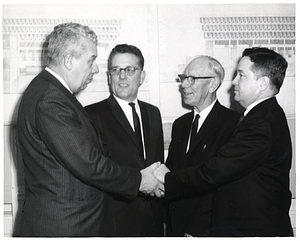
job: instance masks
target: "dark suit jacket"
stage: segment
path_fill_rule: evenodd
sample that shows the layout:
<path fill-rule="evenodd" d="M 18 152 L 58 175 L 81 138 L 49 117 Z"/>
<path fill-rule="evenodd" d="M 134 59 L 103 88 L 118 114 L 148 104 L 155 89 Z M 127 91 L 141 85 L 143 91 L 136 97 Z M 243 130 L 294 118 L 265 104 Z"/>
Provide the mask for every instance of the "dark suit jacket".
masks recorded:
<path fill-rule="evenodd" d="M 138 193 L 141 177 L 139 170 L 121 167 L 103 155 L 103 150 L 95 130 L 85 110 L 73 95 L 53 76 L 48 71 L 44 70 L 31 82 L 24 94 L 20 104 L 17 124 L 20 146 L 24 162 L 26 187 L 26 194 L 21 223 L 21 236 L 111 236 L 113 231 L 112 220 L 110 215 L 109 206 L 110 199 L 107 191 L 129 198 L 135 197 Z"/>
<path fill-rule="evenodd" d="M 195 166 L 202 163 L 203 161 L 216 155 L 219 148 L 226 143 L 236 127 L 240 114 L 223 106 L 217 101 L 198 132 L 195 143 L 186 154 L 186 151 L 190 130 L 194 115 L 193 112 L 188 113 L 175 120 L 172 129 L 172 139 L 170 145 L 166 164 L 171 171 L 183 169 L 187 167 Z M 213 195 L 213 190 L 206 193 L 199 192 L 171 201 L 169 208 L 168 233 L 169 236 L 183 236 L 185 232 L 195 236 L 209 236 L 211 232 L 211 222 Z"/>
<path fill-rule="evenodd" d="M 212 190 L 217 190 L 213 201 L 212 220 L 212 236 L 286 236 L 291 235 L 291 225 L 289 215 L 289 211 L 291 200 L 291 194 L 289 190 L 289 173 L 291 165 L 292 151 L 290 135 L 285 115 L 274 97 L 262 102 L 252 109 L 238 126 L 227 144 L 222 146 L 215 157 L 207 159 L 195 167 L 169 173 L 165 177 L 165 189 L 167 197 L 172 198 L 183 196 L 196 192 L 206 192 Z"/>
<path fill-rule="evenodd" d="M 146 160 L 144 160 L 143 153 L 139 148 L 138 141 L 134 132 L 122 109 L 112 95 L 107 99 L 102 101 L 85 107 L 87 111 L 90 115 L 95 125 L 103 140 L 104 146 L 107 148 L 109 157 L 120 165 L 139 169 L 142 169 L 157 161 L 164 162 L 164 153 L 162 125 L 160 112 L 158 108 L 145 102 L 139 101 L 143 126 L 144 142 L 146 150 Z M 150 198 L 141 195 L 131 200 L 128 200 L 115 196 L 114 197 L 113 207 L 115 211 L 116 225 L 116 236 L 138 236 L 143 223 L 143 219 L 147 216 L 145 206 L 148 203 L 144 201 Z M 162 208 L 160 204 L 160 200 L 156 198 L 151 198 L 151 207 L 160 235 L 163 235 L 163 229 Z"/>

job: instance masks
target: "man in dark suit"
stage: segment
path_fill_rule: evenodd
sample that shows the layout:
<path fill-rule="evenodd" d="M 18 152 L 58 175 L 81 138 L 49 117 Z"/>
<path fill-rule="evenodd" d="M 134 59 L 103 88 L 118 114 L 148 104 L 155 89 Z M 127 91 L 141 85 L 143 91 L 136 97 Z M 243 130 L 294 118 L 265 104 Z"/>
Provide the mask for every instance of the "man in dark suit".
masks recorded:
<path fill-rule="evenodd" d="M 186 114 L 178 118 L 173 124 L 172 133 L 172 137 L 166 162 L 167 167 L 172 171 L 182 169 L 200 164 L 206 159 L 214 156 L 219 148 L 226 143 L 233 132 L 240 117 L 240 114 L 221 105 L 216 97 L 216 93 L 224 78 L 224 70 L 221 64 L 214 58 L 207 56 L 200 56 L 191 61 L 186 68 L 183 74 L 179 75 L 181 85 L 183 102 L 189 106 L 193 107 L 193 111 Z M 214 193 L 213 190 L 205 193 L 200 192 L 176 199 L 170 202 L 168 211 L 167 236 L 183 236 L 187 235 L 198 236 L 209 236 L 211 231 L 211 218 Z M 191 127 L 197 115 L 201 116 L 198 121 L 196 135 L 192 143 L 191 136 Z"/>
<path fill-rule="evenodd" d="M 153 163 L 159 161 L 164 162 L 164 153 L 162 123 L 159 109 L 152 105 L 144 102 L 137 99 L 139 88 L 145 80 L 144 59 L 142 53 L 137 47 L 125 44 L 121 44 L 114 47 L 111 52 L 108 61 L 109 82 L 112 94 L 107 99 L 89 106 L 85 107 L 87 111 L 90 115 L 107 148 L 108 154 L 113 160 L 122 166 L 136 168 L 140 170 Z M 129 200 L 113 194 L 114 199 L 112 203 L 112 207 L 115 212 L 115 222 L 116 232 L 115 236 L 127 237 L 138 236 L 148 237 L 163 236 L 163 215 L 161 201 L 157 198 L 143 195 L 139 195 L 133 199 Z M 136 136 L 137 128 L 134 124 L 133 110 L 129 103 L 134 103 L 140 124 L 141 137 Z"/>
<path fill-rule="evenodd" d="M 49 38 L 48 55 L 49 60 L 48 67 L 32 80 L 25 92 L 20 104 L 17 124 L 19 141 L 25 169 L 25 201 L 22 212 L 20 236 L 52 236 L 56 237 L 77 236 L 111 236 L 113 232 L 113 222 L 109 202 L 111 201 L 107 191 L 130 199 L 135 197 L 139 191 L 161 195 L 156 189 L 163 188 L 151 173 L 155 165 L 141 171 L 137 169 L 121 167 L 105 156 L 101 142 L 92 123 L 83 107 L 73 95 L 84 89 L 92 80 L 94 75 L 99 71 L 95 61 L 97 54 L 97 35 L 86 26 L 74 23 L 65 23 L 55 27 Z"/>
<path fill-rule="evenodd" d="M 212 190 L 216 190 L 213 202 L 211 236 L 289 236 L 293 235 L 289 214 L 289 210 L 291 202 L 291 193 L 289 189 L 289 174 L 291 166 L 292 149 L 289 129 L 284 112 L 277 102 L 275 96 L 279 91 L 285 77 L 286 70 L 288 65 L 286 61 L 280 54 L 266 48 L 251 48 L 245 50 L 237 66 L 237 76 L 233 81 L 235 98 L 242 106 L 246 108 L 243 119 L 227 143 L 220 148 L 215 157 L 208 158 L 196 166 L 167 173 L 157 170 L 156 174 L 161 181 L 165 181 L 165 194 L 170 199 L 200 192 L 204 193 Z"/>

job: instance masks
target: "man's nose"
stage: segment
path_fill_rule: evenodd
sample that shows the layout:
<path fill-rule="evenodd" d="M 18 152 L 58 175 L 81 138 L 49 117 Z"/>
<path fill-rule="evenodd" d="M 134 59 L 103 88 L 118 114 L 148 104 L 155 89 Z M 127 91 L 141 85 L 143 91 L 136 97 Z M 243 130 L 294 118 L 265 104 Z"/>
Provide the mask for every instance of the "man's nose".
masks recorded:
<path fill-rule="evenodd" d="M 238 75 L 236 75 L 236 76 L 232 81 L 232 83 L 233 85 L 237 85 L 238 83 Z"/>
<path fill-rule="evenodd" d="M 98 65 L 94 62 L 93 67 L 93 73 L 95 73 L 95 74 L 99 73 L 99 69 Z"/>
<path fill-rule="evenodd" d="M 122 79 L 126 78 L 126 73 L 125 69 L 121 69 L 120 71 L 119 78 Z"/>
<path fill-rule="evenodd" d="M 190 83 L 189 85 L 188 81 L 186 77 L 181 83 L 181 87 L 185 88 L 186 87 L 190 86 Z"/>

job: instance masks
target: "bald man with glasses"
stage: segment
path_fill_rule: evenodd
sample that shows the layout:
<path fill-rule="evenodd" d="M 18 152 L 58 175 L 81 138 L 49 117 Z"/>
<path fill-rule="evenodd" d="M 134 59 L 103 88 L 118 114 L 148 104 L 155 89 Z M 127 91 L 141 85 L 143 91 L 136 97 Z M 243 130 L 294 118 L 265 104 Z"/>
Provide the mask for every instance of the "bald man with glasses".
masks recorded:
<path fill-rule="evenodd" d="M 144 58 L 140 50 L 134 46 L 125 44 L 121 44 L 114 47 L 109 55 L 108 64 L 108 75 L 111 94 L 108 98 L 102 101 L 86 107 L 87 110 L 103 140 L 103 143 L 107 150 L 109 156 L 120 165 L 138 169 L 141 170 L 153 163 L 159 161 L 164 162 L 164 150 L 162 124 L 160 112 L 158 108 L 148 103 L 138 100 L 138 91 L 145 79 L 146 73 L 144 69 Z M 140 193 L 136 198 L 130 200 L 114 196 L 111 204 L 114 211 L 115 237 L 158 237 L 164 235 L 163 228 L 163 214 L 161 200 L 156 197 Z"/>
<path fill-rule="evenodd" d="M 191 61 L 187 66 L 183 74 L 178 75 L 181 86 L 182 97 L 184 104 L 191 107 L 192 111 L 180 117 L 174 121 L 172 129 L 172 138 L 169 149 L 166 165 L 171 171 L 178 170 L 198 165 L 203 161 L 215 155 L 220 146 L 226 143 L 233 132 L 240 118 L 240 114 L 221 105 L 217 99 L 216 93 L 224 78 L 224 70 L 221 64 L 214 58 L 207 56 L 199 56 Z M 194 193 L 188 196 L 175 198 L 170 201 L 168 209 L 167 236 L 173 236 L 177 237 L 184 236 L 210 236 L 211 230 L 211 216 L 213 209 L 214 191 L 203 193 Z"/>

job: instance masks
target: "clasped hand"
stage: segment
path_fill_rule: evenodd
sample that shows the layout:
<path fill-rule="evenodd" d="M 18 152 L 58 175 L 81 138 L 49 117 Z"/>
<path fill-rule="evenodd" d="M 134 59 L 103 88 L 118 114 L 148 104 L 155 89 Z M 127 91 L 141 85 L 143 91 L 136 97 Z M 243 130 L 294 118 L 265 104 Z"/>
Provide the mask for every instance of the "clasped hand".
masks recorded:
<path fill-rule="evenodd" d="M 141 171 L 142 178 L 139 190 L 140 191 L 145 194 L 148 194 L 152 196 L 163 197 L 165 192 L 164 185 L 164 177 L 167 172 L 169 172 L 169 170 L 165 165 L 160 163 L 161 162 L 156 162 L 146 168 L 141 170 L 140 173 Z"/>

